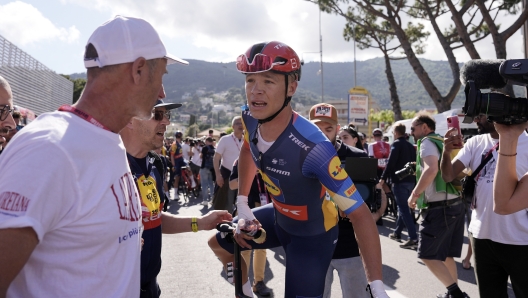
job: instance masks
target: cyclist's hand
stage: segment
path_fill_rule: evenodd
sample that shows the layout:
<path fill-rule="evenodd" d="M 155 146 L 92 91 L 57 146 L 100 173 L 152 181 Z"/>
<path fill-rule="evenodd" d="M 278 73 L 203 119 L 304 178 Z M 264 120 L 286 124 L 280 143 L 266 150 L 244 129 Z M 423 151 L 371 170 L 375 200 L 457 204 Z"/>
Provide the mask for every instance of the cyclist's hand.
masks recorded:
<path fill-rule="evenodd" d="M 221 175 L 217 175 L 216 180 L 216 184 L 220 187 L 222 187 L 224 183 L 224 180 L 222 176 Z"/>

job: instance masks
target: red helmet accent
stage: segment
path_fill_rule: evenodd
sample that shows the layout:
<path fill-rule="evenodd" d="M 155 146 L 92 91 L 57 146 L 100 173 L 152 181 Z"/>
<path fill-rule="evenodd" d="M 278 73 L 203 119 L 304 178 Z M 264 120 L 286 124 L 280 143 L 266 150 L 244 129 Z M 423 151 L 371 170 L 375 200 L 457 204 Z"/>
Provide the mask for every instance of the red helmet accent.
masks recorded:
<path fill-rule="evenodd" d="M 296 81 L 300 81 L 302 62 L 294 50 L 286 44 L 276 41 L 257 43 L 252 46 L 243 54 L 237 58 L 237 68 L 240 72 L 247 73 L 255 73 L 267 71 L 269 70 L 284 74 L 296 74 Z"/>

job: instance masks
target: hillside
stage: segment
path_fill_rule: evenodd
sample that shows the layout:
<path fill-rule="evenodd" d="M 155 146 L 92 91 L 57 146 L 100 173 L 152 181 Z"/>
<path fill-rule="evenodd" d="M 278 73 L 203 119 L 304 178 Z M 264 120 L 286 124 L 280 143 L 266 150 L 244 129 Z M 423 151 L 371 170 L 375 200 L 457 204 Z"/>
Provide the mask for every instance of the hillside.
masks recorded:
<path fill-rule="evenodd" d="M 186 93 L 195 94 L 198 89 L 204 90 L 207 94 L 223 92 L 233 88 L 244 88 L 244 81 L 242 75 L 236 71 L 234 63 L 219 63 L 196 60 L 189 60 L 190 65 L 186 66 L 178 65 L 170 65 L 168 69 L 169 73 L 163 78 L 168 101 L 181 102 L 182 95 Z M 398 92 L 403 109 L 416 110 L 435 107 L 406 59 L 391 62 L 397 84 Z M 385 73 L 385 64 L 383 58 L 377 58 L 357 62 L 357 85 L 362 86 L 369 90 L 377 103 L 384 109 L 391 109 L 389 90 Z M 348 90 L 353 87 L 354 77 L 354 66 L 352 62 L 344 62 L 340 63 L 324 63 L 324 90 L 325 100 L 346 98 Z M 293 99 L 309 104 L 320 100 L 321 90 L 321 80 L 318 74 L 319 62 L 309 62 L 304 65 L 298 93 Z M 443 95 L 447 92 L 453 80 L 447 61 L 434 61 L 421 59 L 422 63 L 439 90 Z M 464 101 L 463 89 L 461 89 L 452 106 L 462 106 Z M 86 76 L 83 74 L 71 74 L 72 79 Z"/>

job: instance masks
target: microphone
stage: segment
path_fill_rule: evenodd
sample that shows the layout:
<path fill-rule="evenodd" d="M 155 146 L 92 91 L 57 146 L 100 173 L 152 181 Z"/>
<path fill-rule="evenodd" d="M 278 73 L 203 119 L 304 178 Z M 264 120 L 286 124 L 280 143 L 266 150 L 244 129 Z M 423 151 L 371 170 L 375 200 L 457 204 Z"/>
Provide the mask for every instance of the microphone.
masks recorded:
<path fill-rule="evenodd" d="M 499 69 L 501 65 L 505 60 L 503 59 L 492 60 L 490 59 L 477 59 L 466 62 L 460 71 L 460 79 L 463 85 L 466 85 L 467 81 L 471 80 L 475 82 L 476 89 L 501 89 L 506 86 L 507 80 L 500 75 Z"/>

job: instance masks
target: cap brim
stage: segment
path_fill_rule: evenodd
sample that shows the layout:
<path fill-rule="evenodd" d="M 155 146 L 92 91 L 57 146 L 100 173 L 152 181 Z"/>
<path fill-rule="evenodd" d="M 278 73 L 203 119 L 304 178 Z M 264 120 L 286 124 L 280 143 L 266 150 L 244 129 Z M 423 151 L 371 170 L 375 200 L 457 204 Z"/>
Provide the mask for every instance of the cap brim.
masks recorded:
<path fill-rule="evenodd" d="M 183 104 L 175 103 L 161 103 L 163 104 L 158 104 L 154 106 L 154 108 L 158 108 L 165 107 L 166 110 L 170 110 L 181 107 L 182 105 Z"/>
<path fill-rule="evenodd" d="M 190 64 L 189 63 L 188 61 L 182 59 L 170 54 L 166 54 L 165 57 L 167 60 L 167 65 L 174 64 L 174 63 L 178 63 L 186 65 Z"/>
<path fill-rule="evenodd" d="M 337 122 L 331 119 L 327 118 L 313 118 L 315 119 L 311 119 L 310 121 L 315 124 L 315 123 L 322 122 L 326 122 L 330 124 L 335 125 L 337 124 Z"/>

